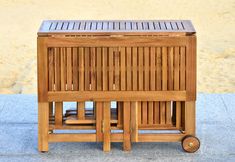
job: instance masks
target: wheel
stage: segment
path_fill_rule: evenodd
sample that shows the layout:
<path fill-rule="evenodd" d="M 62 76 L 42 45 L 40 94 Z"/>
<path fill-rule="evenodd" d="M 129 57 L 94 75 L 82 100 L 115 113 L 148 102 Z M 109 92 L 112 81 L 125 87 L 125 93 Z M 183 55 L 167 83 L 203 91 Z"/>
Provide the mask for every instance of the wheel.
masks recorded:
<path fill-rule="evenodd" d="M 200 147 L 200 141 L 197 137 L 190 135 L 188 135 L 184 137 L 181 144 L 182 144 L 182 147 L 185 152 L 192 153 L 196 152 Z"/>

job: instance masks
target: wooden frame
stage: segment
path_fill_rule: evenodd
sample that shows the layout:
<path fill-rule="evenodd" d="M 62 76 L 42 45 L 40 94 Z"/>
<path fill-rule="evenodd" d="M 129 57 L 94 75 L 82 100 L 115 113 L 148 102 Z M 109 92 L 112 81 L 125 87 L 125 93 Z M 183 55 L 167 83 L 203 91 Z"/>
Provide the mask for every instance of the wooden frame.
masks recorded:
<path fill-rule="evenodd" d="M 195 112 L 196 90 L 196 38 L 195 31 L 190 21 L 153 21 L 44 21 L 38 33 L 37 45 L 38 49 L 37 65 L 38 71 L 38 147 L 39 151 L 48 151 L 48 146 L 49 142 L 103 142 L 103 151 L 111 151 L 110 142 L 123 142 L 123 150 L 127 151 L 131 150 L 131 142 L 178 142 L 188 135 L 195 135 Z M 58 129 L 93 130 L 97 133 L 83 134 L 77 134 L 55 133 L 52 131 Z M 166 130 L 173 131 L 178 130 L 178 133 L 141 134 L 138 130 Z M 63 102 L 76 102 L 76 109 L 67 111 L 63 114 Z M 94 101 L 92 111 L 85 107 L 85 101 Z M 110 101 L 117 101 L 118 107 L 115 109 L 111 108 Z M 123 133 L 112 133 L 112 130 L 123 130 Z"/>

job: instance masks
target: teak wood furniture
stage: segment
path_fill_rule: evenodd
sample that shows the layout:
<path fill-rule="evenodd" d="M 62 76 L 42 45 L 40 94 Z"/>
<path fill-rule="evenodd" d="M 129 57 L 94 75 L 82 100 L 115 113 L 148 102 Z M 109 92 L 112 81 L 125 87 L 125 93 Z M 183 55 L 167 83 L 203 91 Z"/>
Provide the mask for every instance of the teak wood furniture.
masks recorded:
<path fill-rule="evenodd" d="M 43 22 L 38 33 L 37 44 L 38 48 L 38 151 L 48 151 L 48 143 L 53 142 L 103 142 L 103 151 L 110 151 L 110 142 L 123 142 L 123 150 L 131 150 L 131 142 L 175 142 L 182 141 L 182 148 L 188 152 L 195 152 L 200 147 L 200 142 L 195 136 L 195 112 L 196 90 L 196 33 L 190 21 L 182 20 L 120 21 L 64 21 L 51 20 Z M 92 130 L 96 133 L 56 133 L 56 130 Z M 76 102 L 76 109 L 63 110 L 64 102 Z M 85 106 L 85 101 L 93 101 L 94 105 L 91 110 Z M 116 101 L 118 106 L 111 108 L 111 101 Z"/>

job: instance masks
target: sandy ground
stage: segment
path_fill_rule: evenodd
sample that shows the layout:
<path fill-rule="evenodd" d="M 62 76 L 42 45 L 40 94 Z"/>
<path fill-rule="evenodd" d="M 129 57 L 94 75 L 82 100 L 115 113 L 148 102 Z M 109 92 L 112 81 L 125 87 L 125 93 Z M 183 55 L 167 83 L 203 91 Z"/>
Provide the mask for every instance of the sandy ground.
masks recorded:
<path fill-rule="evenodd" d="M 191 19 L 193 22 L 198 33 L 198 91 L 203 92 L 235 92 L 235 57 L 235 0 L 175 0 L 164 0 L 159 1 L 155 0 L 137 0 L 133 1 L 117 0 L 116 1 L 110 0 L 68 0 L 64 1 L 60 0 L 39 0 L 0 0 L 0 17 L 1 21 L 0 28 L 0 93 L 36 93 L 37 86 L 36 71 L 36 34 L 40 24 L 43 19 Z"/>

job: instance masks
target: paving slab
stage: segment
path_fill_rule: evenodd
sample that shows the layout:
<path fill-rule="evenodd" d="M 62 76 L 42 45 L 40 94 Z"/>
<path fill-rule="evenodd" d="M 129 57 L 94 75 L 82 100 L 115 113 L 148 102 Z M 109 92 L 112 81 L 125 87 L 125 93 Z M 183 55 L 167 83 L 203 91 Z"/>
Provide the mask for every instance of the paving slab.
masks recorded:
<path fill-rule="evenodd" d="M 234 123 L 235 105 L 235 94 L 198 94 L 197 99 L 197 135 L 201 142 L 201 147 L 199 151 L 193 154 L 184 153 L 180 143 L 132 143 L 132 151 L 128 152 L 122 152 L 122 143 L 111 143 L 112 150 L 108 153 L 104 153 L 102 150 L 102 143 L 54 143 L 49 145 L 50 149 L 49 153 L 41 153 L 37 151 L 37 99 L 36 95 L 0 95 L 0 161 L 82 161 L 112 161 L 164 161 L 235 161 L 235 127 Z M 67 102 L 67 107 L 75 106 L 72 104 Z"/>

